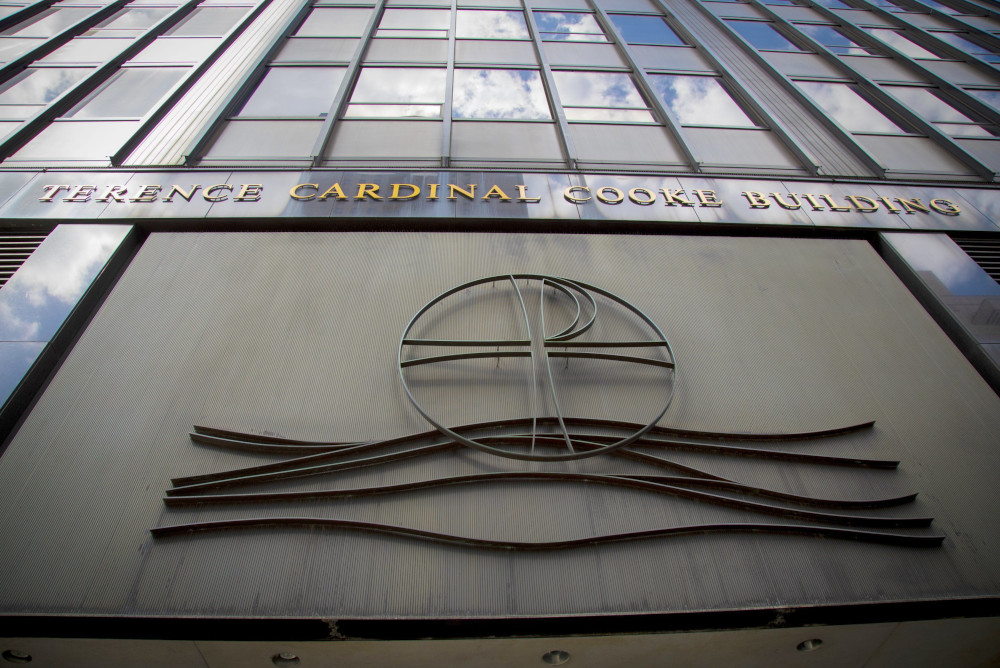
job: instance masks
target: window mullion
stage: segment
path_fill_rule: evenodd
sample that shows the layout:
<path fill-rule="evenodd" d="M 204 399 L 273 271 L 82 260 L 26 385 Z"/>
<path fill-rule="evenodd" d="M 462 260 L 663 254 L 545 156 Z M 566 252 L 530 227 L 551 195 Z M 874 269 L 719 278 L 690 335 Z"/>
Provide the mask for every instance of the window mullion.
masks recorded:
<path fill-rule="evenodd" d="M 457 0 L 451 0 L 451 11 L 449 27 L 445 87 L 445 95 L 442 107 L 442 121 L 441 160 L 442 167 L 449 167 L 451 158 L 452 111 L 453 105 L 456 35 L 457 11 Z"/>
<path fill-rule="evenodd" d="M 666 109 L 652 87 L 645 72 L 638 62 L 620 31 L 604 10 L 594 0 L 586 0 L 595 12 L 595 16 L 605 33 L 613 36 L 620 51 L 633 73 L 635 82 L 654 113 L 654 117 L 658 122 L 666 127 L 679 147 L 689 165 L 697 174 L 702 171 L 702 161 L 695 156 L 684 136 L 684 132 L 681 126 Z"/>
<path fill-rule="evenodd" d="M 349 93 L 353 90 L 360 72 L 363 58 L 378 26 L 385 9 L 386 0 L 378 0 L 357 46 L 332 102 L 330 110 L 322 124 L 319 134 L 312 149 L 310 159 L 312 166 L 319 166 L 322 160 L 332 135 L 333 128 L 345 111 L 349 97 Z"/>
<path fill-rule="evenodd" d="M 37 2 L 29 4 L 12 14 L 0 19 L 0 32 L 15 26 L 24 21 L 33 17 L 51 7 L 60 0 L 40 0 Z"/>
<path fill-rule="evenodd" d="M 578 169 L 578 154 L 573 143 L 568 124 L 554 80 L 550 63 L 549 63 L 532 10 L 522 1 L 529 32 L 541 70 L 542 82 L 558 127 L 558 137 L 568 165 L 571 169 Z"/>

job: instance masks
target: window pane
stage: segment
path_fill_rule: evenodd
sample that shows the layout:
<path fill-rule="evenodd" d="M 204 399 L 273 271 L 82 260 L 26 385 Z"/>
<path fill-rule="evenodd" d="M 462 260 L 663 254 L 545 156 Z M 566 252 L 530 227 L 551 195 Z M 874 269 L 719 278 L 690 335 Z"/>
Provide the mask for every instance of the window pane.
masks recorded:
<path fill-rule="evenodd" d="M 896 4 L 890 0 L 872 0 L 872 4 L 873 4 L 887 11 L 900 13 L 910 11 Z"/>
<path fill-rule="evenodd" d="M 644 122 L 649 122 L 653 120 L 646 103 L 635 86 L 630 76 L 623 73 L 589 72 L 573 72 L 555 71 L 553 75 L 567 119 L 572 120 L 590 120 Z"/>
<path fill-rule="evenodd" d="M 351 117 L 369 116 L 390 117 L 439 117 L 445 94 L 446 71 L 442 68 L 364 68 L 361 72 L 350 101 L 346 116 Z"/>
<path fill-rule="evenodd" d="M 802 32 L 834 52 L 841 55 L 865 55 L 869 53 L 868 49 L 859 45 L 835 28 L 831 26 L 808 24 L 796 24 L 797 28 Z"/>
<path fill-rule="evenodd" d="M 990 62 L 1000 62 L 1000 55 L 983 46 L 953 32 L 933 32 L 931 34 L 969 54 L 975 55 Z"/>
<path fill-rule="evenodd" d="M 0 104 L 7 105 L 43 105 L 53 100 L 64 92 L 85 76 L 93 72 L 93 69 L 79 68 L 70 69 L 52 68 L 37 68 L 26 70 L 5 83 L 0 89 Z"/>
<path fill-rule="evenodd" d="M 0 34 L 7 36 L 34 37 L 50 37 L 73 25 L 86 16 L 94 12 L 94 8 L 51 8 L 23 22 L 4 31 Z"/>
<path fill-rule="evenodd" d="M 449 10 L 429 9 L 386 9 L 376 32 L 376 37 L 412 37 L 447 38 L 450 26 L 451 14 Z"/>
<path fill-rule="evenodd" d="M 364 31 L 372 12 L 369 8 L 316 8 L 309 15 L 294 35 L 299 36 L 336 37 L 360 37 Z"/>
<path fill-rule="evenodd" d="M 593 15 L 584 13 L 550 12 L 535 11 L 534 18 L 537 23 L 541 39 L 549 41 L 571 41 L 604 42 L 608 41 Z"/>
<path fill-rule="evenodd" d="M 628 44 L 653 45 L 684 46 L 685 42 L 671 29 L 663 18 L 651 16 L 613 14 L 609 16 L 621 32 L 623 37 Z"/>
<path fill-rule="evenodd" d="M 867 32 L 907 56 L 913 58 L 938 59 L 938 56 L 918 45 L 900 33 L 890 29 L 870 28 L 862 28 Z"/>
<path fill-rule="evenodd" d="M 68 117 L 87 118 L 144 117 L 180 79 L 189 70 L 185 68 L 128 68 L 120 71 L 110 82 L 88 97 L 67 114 Z"/>
<path fill-rule="evenodd" d="M 163 8 L 131 8 L 122 10 L 111 17 L 100 23 L 85 34 L 91 34 L 99 30 L 132 30 L 143 31 L 173 11 L 173 9 Z"/>
<path fill-rule="evenodd" d="M 934 0 L 920 0 L 921 3 L 932 8 L 947 14 L 954 15 L 962 15 L 964 12 L 948 6 Z"/>
<path fill-rule="evenodd" d="M 938 129 L 951 136 L 958 137 L 993 137 L 994 135 L 982 127 L 976 124 L 959 124 L 935 123 Z"/>
<path fill-rule="evenodd" d="M 726 22 L 753 46 L 758 49 L 785 51 L 801 51 L 801 49 L 786 38 L 769 23 L 758 21 L 748 21 L 727 19 Z"/>
<path fill-rule="evenodd" d="M 78 38 L 70 41 L 44 58 L 39 62 L 52 63 L 100 63 L 110 59 L 132 44 L 133 39 L 126 37 L 124 38 Z"/>
<path fill-rule="evenodd" d="M 801 82 L 797 84 L 822 108 L 842 126 L 851 132 L 875 132 L 900 133 L 905 132 L 872 106 L 850 87 L 846 84 L 811 82 Z"/>
<path fill-rule="evenodd" d="M 991 105 L 996 109 L 1000 110 L 1000 90 L 984 89 L 966 89 L 966 92 L 976 97 L 985 103 Z"/>
<path fill-rule="evenodd" d="M 651 84 L 670 112 L 683 125 L 758 127 L 732 99 L 716 78 L 696 76 L 650 75 Z"/>
<path fill-rule="evenodd" d="M 346 71 L 346 68 L 316 67 L 275 67 L 270 69 L 241 111 L 239 116 L 322 117 L 327 115 L 338 87 Z"/>
<path fill-rule="evenodd" d="M 819 4 L 828 8 L 833 9 L 850 9 L 850 6 L 846 4 L 840 0 L 814 0 Z"/>
<path fill-rule="evenodd" d="M 905 104 L 905 105 L 928 121 L 937 122 L 974 122 L 973 120 L 933 94 L 929 89 L 904 86 L 884 86 L 885 90 Z"/>
<path fill-rule="evenodd" d="M 458 9 L 456 23 L 456 37 L 461 38 L 498 39 L 529 39 L 525 17 L 521 11 L 483 11 Z"/>
<path fill-rule="evenodd" d="M 43 42 L 43 39 L 33 39 L 11 38 L 8 39 L 0 38 L 0 62 L 10 62 L 20 57 Z"/>
<path fill-rule="evenodd" d="M 165 33 L 166 35 L 183 36 L 220 36 L 228 33 L 247 12 L 247 8 L 239 7 L 232 8 L 220 7 L 205 7 L 196 9 Z"/>
<path fill-rule="evenodd" d="M 535 71 L 488 69 L 456 69 L 454 75 L 453 117 L 457 119 L 547 119 L 551 117 L 539 73 Z"/>

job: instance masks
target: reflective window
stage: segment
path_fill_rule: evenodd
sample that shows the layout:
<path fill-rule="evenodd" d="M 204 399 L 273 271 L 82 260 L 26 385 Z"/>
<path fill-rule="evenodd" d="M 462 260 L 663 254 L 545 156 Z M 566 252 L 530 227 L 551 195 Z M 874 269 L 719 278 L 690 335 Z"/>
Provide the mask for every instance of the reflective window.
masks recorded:
<path fill-rule="evenodd" d="M 887 11 L 899 13 L 911 11 L 889 0 L 871 0 L 871 3 Z"/>
<path fill-rule="evenodd" d="M 840 0 L 814 0 L 819 4 L 828 8 L 833 9 L 850 9 L 851 7 Z"/>
<path fill-rule="evenodd" d="M 940 98 L 929 89 L 907 86 L 884 86 L 885 90 L 898 99 L 910 109 L 939 128 L 942 132 L 954 136 L 967 136 L 990 137 L 994 135 L 981 125 Z"/>
<path fill-rule="evenodd" d="M 44 40 L 40 38 L 36 39 L 12 38 L 0 38 L 0 62 L 6 63 L 14 60 L 20 57 L 43 42 Z"/>
<path fill-rule="evenodd" d="M 891 133 L 904 133 L 902 129 L 863 98 L 849 84 L 798 81 L 798 86 L 820 107 L 843 127 L 852 132 Z"/>
<path fill-rule="evenodd" d="M 294 35 L 302 37 L 359 37 L 363 34 L 372 12 L 370 8 L 334 8 L 320 7 L 312 10 Z"/>
<path fill-rule="evenodd" d="M 94 12 L 95 8 L 50 8 L 0 33 L 5 36 L 32 37 L 51 37 L 75 24 L 86 16 Z"/>
<path fill-rule="evenodd" d="M 69 112 L 66 116 L 80 119 L 87 118 L 140 118 L 146 116 L 178 81 L 190 70 L 186 68 L 158 68 L 129 68 L 120 70 L 103 86 L 86 98 Z"/>
<path fill-rule="evenodd" d="M 537 71 L 492 69 L 456 69 L 454 73 L 453 119 L 493 119 L 508 120 L 547 119 L 551 118 L 540 75 Z"/>
<path fill-rule="evenodd" d="M 918 45 L 899 32 L 890 29 L 874 28 L 863 28 L 863 30 L 893 48 L 907 56 L 913 58 L 938 59 L 939 56 Z"/>
<path fill-rule="evenodd" d="M 48 63 L 102 63 L 117 55 L 127 47 L 133 44 L 133 39 L 129 37 L 115 38 L 81 38 L 71 40 L 44 58 L 39 62 Z"/>
<path fill-rule="evenodd" d="M 757 49 L 763 50 L 786 51 L 801 51 L 801 49 L 789 40 L 777 30 L 769 22 L 726 19 L 726 23 Z"/>
<path fill-rule="evenodd" d="M 549 41 L 569 41 L 602 42 L 608 41 L 603 31 L 592 14 L 584 13 L 534 11 L 534 16 L 542 40 Z"/>
<path fill-rule="evenodd" d="M 598 72 L 578 72 L 556 71 L 553 75 L 566 118 L 570 121 L 593 121 L 647 123 L 654 121 L 646 103 L 629 75 L 622 73 Z"/>
<path fill-rule="evenodd" d="M 456 19 L 456 34 L 457 38 L 474 39 L 506 39 L 511 40 L 530 39 L 525 18 L 523 12 L 516 11 L 468 10 L 459 8 Z"/>
<path fill-rule="evenodd" d="M 974 96 L 983 102 L 990 105 L 1000 111 L 1000 90 L 994 89 L 982 89 L 970 88 L 965 91 Z"/>
<path fill-rule="evenodd" d="M 842 55 L 866 55 L 870 53 L 869 49 L 858 44 L 834 27 L 827 25 L 805 24 L 795 24 L 798 29 L 833 52 Z"/>
<path fill-rule="evenodd" d="M 272 67 L 239 113 L 239 117 L 309 117 L 314 118 L 325 117 L 330 110 L 334 97 L 346 71 L 344 67 Z"/>
<path fill-rule="evenodd" d="M 940 32 L 932 32 L 931 34 L 952 45 L 968 54 L 976 56 L 983 60 L 993 63 L 1000 63 L 1000 55 L 992 50 L 969 39 L 968 33 Z"/>
<path fill-rule="evenodd" d="M 962 11 L 946 5 L 935 0 L 919 0 L 921 4 L 925 5 L 932 8 L 947 14 L 954 15 L 961 15 L 966 13 Z"/>
<path fill-rule="evenodd" d="M 114 35 L 137 36 L 142 34 L 147 29 L 175 10 L 168 8 L 147 7 L 149 8 L 130 8 L 122 10 L 82 34 L 89 36 L 94 35 L 110 36 Z"/>
<path fill-rule="evenodd" d="M 445 95 L 446 71 L 442 68 L 363 68 L 357 82 L 345 115 L 349 117 L 440 118 Z"/>
<path fill-rule="evenodd" d="M 449 10 L 435 9 L 390 9 L 385 10 L 375 35 L 377 37 L 418 38 L 447 38 L 452 14 Z"/>
<path fill-rule="evenodd" d="M 660 17 L 635 15 L 611 14 L 610 17 L 627 43 L 641 45 L 653 45 L 684 46 L 685 42 L 671 29 L 664 19 Z"/>
<path fill-rule="evenodd" d="M 247 12 L 249 8 L 239 7 L 201 7 L 194 10 L 188 15 L 164 34 L 174 36 L 220 36 L 228 33 Z"/>
<path fill-rule="evenodd" d="M 702 76 L 663 75 L 650 75 L 649 79 L 654 89 L 672 116 L 682 125 L 737 127 L 757 127 L 757 124 L 752 121 L 733 100 L 717 78 Z"/>
<path fill-rule="evenodd" d="M 0 116 L 7 119 L 16 118 L 27 118 L 61 95 L 83 78 L 94 71 L 90 68 L 30 68 L 18 74 L 0 86 Z"/>

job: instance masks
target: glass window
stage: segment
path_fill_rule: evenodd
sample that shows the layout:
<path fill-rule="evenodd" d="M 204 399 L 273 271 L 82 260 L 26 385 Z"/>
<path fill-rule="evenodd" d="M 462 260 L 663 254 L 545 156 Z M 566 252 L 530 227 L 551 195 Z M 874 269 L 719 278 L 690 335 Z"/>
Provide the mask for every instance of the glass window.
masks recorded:
<path fill-rule="evenodd" d="M 1000 110 L 1000 90 L 994 89 L 982 89 L 970 88 L 965 91 L 970 94 L 998 110 Z"/>
<path fill-rule="evenodd" d="M 301 117 L 314 118 L 325 117 L 329 112 L 333 99 L 346 71 L 344 67 L 272 67 L 239 113 L 239 117 Z"/>
<path fill-rule="evenodd" d="M 4 63 L 12 61 L 20 57 L 32 49 L 41 44 L 44 40 L 40 38 L 36 39 L 10 38 L 0 38 L 0 62 Z"/>
<path fill-rule="evenodd" d="M 567 120 L 578 121 L 653 123 L 653 118 L 646 103 L 628 74 L 605 72 L 581 72 L 555 71 L 553 75 Z"/>
<path fill-rule="evenodd" d="M 798 85 L 812 100 L 843 127 L 852 132 L 891 133 L 904 133 L 902 129 L 879 111 L 863 98 L 849 84 L 799 81 Z"/>
<path fill-rule="evenodd" d="M 194 10 L 188 15 L 164 34 L 172 36 L 221 36 L 229 32 L 247 12 L 249 8 L 239 7 L 202 7 Z"/>
<path fill-rule="evenodd" d="M 962 11 L 946 5 L 935 0 L 919 0 L 922 4 L 947 14 L 954 15 L 961 15 L 966 13 Z"/>
<path fill-rule="evenodd" d="M 834 27 L 827 25 L 805 24 L 795 24 L 798 29 L 833 52 L 842 55 L 866 55 L 870 53 L 869 49 L 858 44 Z"/>
<path fill-rule="evenodd" d="M 451 16 L 450 10 L 434 9 L 390 9 L 385 10 L 375 35 L 377 37 L 418 38 L 447 38 L 450 26 Z"/>
<path fill-rule="evenodd" d="M 358 37 L 362 36 L 372 12 L 370 8 L 334 8 L 320 7 L 312 10 L 294 35 L 301 37 Z"/>
<path fill-rule="evenodd" d="M 525 70 L 482 69 L 456 69 L 454 73 L 453 119 L 489 119 L 510 120 L 547 119 L 551 118 L 541 78 L 537 71 Z"/>
<path fill-rule="evenodd" d="M 534 16 L 542 40 L 552 41 L 608 42 L 607 38 L 593 15 L 588 13 L 534 11 Z"/>
<path fill-rule="evenodd" d="M 102 63 L 117 55 L 127 47 L 133 44 L 133 39 L 129 37 L 117 38 L 78 38 L 71 40 L 44 58 L 39 62 L 50 63 Z"/>
<path fill-rule="evenodd" d="M 663 18 L 652 16 L 611 14 L 610 18 L 621 33 L 626 42 L 630 44 L 645 45 L 685 46 L 685 42 L 672 30 Z"/>
<path fill-rule="evenodd" d="M 873 4 L 887 11 L 891 12 L 902 13 L 910 11 L 910 10 L 899 5 L 889 0 L 871 0 Z"/>
<path fill-rule="evenodd" d="M 356 84 L 345 115 L 350 118 L 366 117 L 417 118 L 440 118 L 445 95 L 446 71 L 442 68 L 363 68 Z"/>
<path fill-rule="evenodd" d="M 869 34 L 879 39 L 886 44 L 907 56 L 913 58 L 938 59 L 939 56 L 918 45 L 899 32 L 890 29 L 876 28 L 862 28 Z"/>
<path fill-rule="evenodd" d="M 682 125 L 732 127 L 758 127 L 733 100 L 717 78 L 704 76 L 668 75 L 649 75 L 649 81 L 671 115 Z"/>
<path fill-rule="evenodd" d="M 1000 63 L 1000 55 L 988 48 L 968 39 L 968 33 L 940 32 L 932 32 L 931 34 L 952 45 L 968 54 L 973 55 L 992 63 Z"/>
<path fill-rule="evenodd" d="M 529 35 L 524 14 L 518 11 L 468 10 L 459 8 L 456 19 L 456 37 L 467 39 L 503 39 L 512 40 L 529 39 Z"/>
<path fill-rule="evenodd" d="M 0 33 L 5 36 L 32 37 L 51 37 L 75 24 L 86 16 L 94 12 L 94 8 L 50 8 Z"/>
<path fill-rule="evenodd" d="M 885 90 L 898 99 L 910 109 L 938 127 L 942 132 L 954 136 L 968 136 L 991 137 L 992 133 L 988 131 L 981 125 L 940 98 L 929 89 L 925 88 L 905 86 L 884 86 Z"/>
<path fill-rule="evenodd" d="M 851 7 L 847 4 L 839 0 L 815 0 L 818 4 L 831 9 L 850 9 Z"/>
<path fill-rule="evenodd" d="M 4 118 L 27 118 L 61 95 L 94 70 L 86 68 L 30 68 L 18 74 L 0 86 L 0 115 Z"/>
<path fill-rule="evenodd" d="M 757 49 L 763 50 L 786 51 L 801 51 L 801 49 L 776 30 L 770 22 L 726 19 L 726 23 Z"/>
<path fill-rule="evenodd" d="M 128 68 L 120 70 L 103 86 L 86 98 L 69 112 L 66 117 L 81 118 L 140 118 L 146 116 L 178 81 L 190 70 L 186 68 Z"/>
<path fill-rule="evenodd" d="M 170 8 L 147 7 L 149 8 L 128 8 L 120 11 L 82 34 L 89 36 L 94 35 L 100 35 L 107 36 L 116 35 L 137 36 L 143 33 L 147 29 L 174 10 Z"/>

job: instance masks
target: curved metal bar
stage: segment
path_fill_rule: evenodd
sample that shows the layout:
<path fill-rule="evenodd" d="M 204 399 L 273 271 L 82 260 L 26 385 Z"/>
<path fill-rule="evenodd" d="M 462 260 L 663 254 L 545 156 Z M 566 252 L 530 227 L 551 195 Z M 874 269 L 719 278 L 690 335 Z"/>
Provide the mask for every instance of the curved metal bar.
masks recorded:
<path fill-rule="evenodd" d="M 478 548 L 529 551 L 548 551 L 647 539 L 711 533 L 761 533 L 825 537 L 913 547 L 936 547 L 944 541 L 944 535 L 916 535 L 819 526 L 757 523 L 724 523 L 681 526 L 631 532 L 623 532 L 562 541 L 534 542 L 505 541 L 465 537 L 398 526 L 356 521 L 320 518 L 252 518 L 225 521 L 194 523 L 154 528 L 149 531 L 156 538 L 199 532 L 256 528 L 318 528 L 361 531 L 424 540 L 435 543 Z"/>
<path fill-rule="evenodd" d="M 225 438 L 197 433 L 189 433 L 190 440 L 203 445 L 209 445 L 232 450 L 270 454 L 296 454 L 337 452 L 375 443 L 374 441 L 354 443 L 336 444 L 280 444 Z"/>
<path fill-rule="evenodd" d="M 193 425 L 194 433 L 201 435 L 218 437 L 229 440 L 251 439 L 254 444 L 262 444 L 299 445 L 315 446 L 348 447 L 362 444 L 366 441 L 349 442 L 339 441 L 332 441 L 326 442 L 291 439 L 274 435 L 251 434 L 224 429 L 198 425 Z"/>
<path fill-rule="evenodd" d="M 573 298 L 577 305 L 577 315 L 573 322 L 566 328 L 552 337 L 548 337 L 543 334 L 543 340 L 564 340 L 578 336 L 587 331 L 591 328 L 596 320 L 597 314 L 597 307 L 596 302 L 591 295 L 570 281 L 565 281 L 565 286 L 559 281 L 562 279 L 555 279 L 548 277 L 549 282 L 569 295 Z M 584 296 L 590 304 L 592 313 L 590 318 L 582 327 L 577 328 L 582 311 L 579 300 L 569 291 L 566 286 Z"/>
<path fill-rule="evenodd" d="M 576 307 L 576 313 L 572 322 L 563 330 L 554 336 L 558 337 L 572 331 L 579 321 L 582 314 L 582 309 L 578 298 L 567 288 L 557 283 L 551 282 L 552 287 L 562 292 L 572 299 Z M 543 327 L 541 334 L 543 341 L 547 338 Z M 544 285 L 545 281 L 543 281 L 542 291 L 544 300 Z M 516 281 L 514 281 L 515 285 L 516 288 Z"/>
<path fill-rule="evenodd" d="M 535 437 L 537 429 L 538 405 L 536 371 L 537 363 L 533 350 L 531 356 L 532 402 L 531 427 L 531 439 L 530 453 L 534 455 L 535 445 Z M 527 334 L 528 334 L 528 345 L 530 345 L 532 336 L 531 331 L 530 321 L 528 317 L 522 293 L 518 287 L 515 279 L 511 275 L 510 280 L 521 308 Z"/>
<path fill-rule="evenodd" d="M 406 339 L 401 342 L 402 345 L 415 346 L 465 347 L 499 347 L 528 346 L 532 342 L 529 340 L 470 340 L 460 339 L 456 340 L 440 339 Z"/>
<path fill-rule="evenodd" d="M 562 415 L 551 366 L 551 364 L 547 355 L 544 361 L 549 383 L 549 387 L 560 429 L 566 445 L 571 454 L 576 454 L 574 447 L 564 420 Z M 544 304 L 546 279 L 542 279 L 541 283 L 542 287 L 540 294 L 540 312 L 541 328 L 544 338 L 545 326 L 545 313 Z"/>
<path fill-rule="evenodd" d="M 560 351 L 547 351 L 547 357 L 562 358 L 574 358 L 597 359 L 635 363 L 674 369 L 674 363 L 666 361 L 639 357 L 606 353 L 582 352 Z"/>
<path fill-rule="evenodd" d="M 933 519 L 928 517 L 885 517 L 848 515 L 804 510 L 727 497 L 689 489 L 664 482 L 665 476 L 656 482 L 624 476 L 593 474 L 530 472 L 511 472 L 467 475 L 394 485 L 338 490 L 259 494 L 214 495 L 191 497 L 169 497 L 163 500 L 168 507 L 269 502 L 281 501 L 326 500 L 397 494 L 432 489 L 477 483 L 526 481 L 542 481 L 564 483 L 583 483 L 650 492 L 765 514 L 783 516 L 788 518 L 854 526 L 893 527 L 928 527 Z"/>
<path fill-rule="evenodd" d="M 546 340 L 543 346 L 548 347 L 572 348 L 576 347 L 583 348 L 618 348 L 641 347 L 664 347 L 666 342 L 660 341 L 572 341 L 574 340 L 560 341 Z"/>
<path fill-rule="evenodd" d="M 403 367 L 408 367 L 440 362 L 473 359 L 507 357 L 531 357 L 531 351 L 485 351 L 434 356 L 409 360 L 401 363 Z"/>

